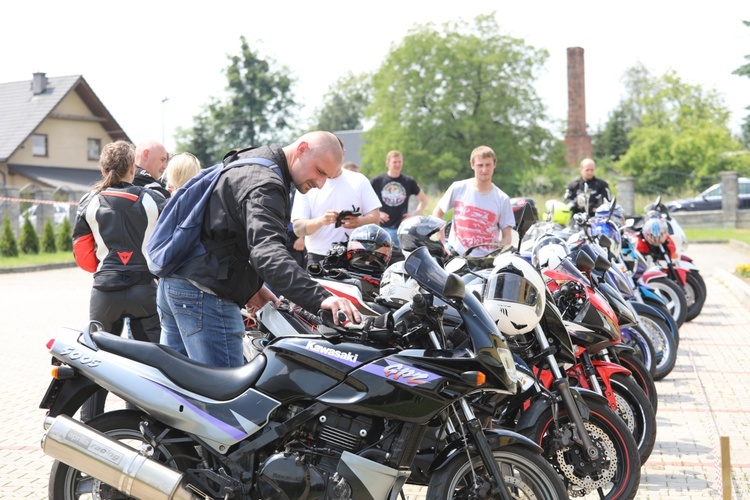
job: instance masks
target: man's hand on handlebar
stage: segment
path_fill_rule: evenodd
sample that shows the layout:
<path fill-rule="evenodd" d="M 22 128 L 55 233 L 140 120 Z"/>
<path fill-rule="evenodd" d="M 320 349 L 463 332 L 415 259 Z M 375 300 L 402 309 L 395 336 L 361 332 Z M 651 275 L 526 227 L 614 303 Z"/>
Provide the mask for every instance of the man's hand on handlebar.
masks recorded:
<path fill-rule="evenodd" d="M 332 295 L 323 301 L 320 306 L 320 310 L 329 310 L 332 312 L 335 324 L 339 326 L 342 322 L 339 317 L 340 312 L 346 315 L 346 317 L 358 324 L 361 322 L 361 316 L 356 308 L 348 299 Z"/>

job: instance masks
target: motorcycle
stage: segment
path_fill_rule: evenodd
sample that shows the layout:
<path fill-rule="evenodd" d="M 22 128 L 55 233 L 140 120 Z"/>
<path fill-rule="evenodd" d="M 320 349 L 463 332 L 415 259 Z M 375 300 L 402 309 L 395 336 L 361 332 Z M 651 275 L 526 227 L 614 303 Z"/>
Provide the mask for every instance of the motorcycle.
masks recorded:
<path fill-rule="evenodd" d="M 397 349 L 396 343 L 409 334 L 408 324 L 419 319 L 408 304 L 397 322 L 391 314 L 355 333 L 333 326 L 332 317 L 314 338 L 279 337 L 243 367 L 224 369 L 197 364 L 164 346 L 133 341 L 101 332 L 93 321 L 84 331 L 62 330 L 46 345 L 53 357 L 55 375 L 40 405 L 47 413 L 41 448 L 55 460 L 50 477 L 50 498 L 77 498 L 84 493 L 99 498 L 191 499 L 196 498 L 395 499 L 408 477 L 429 421 L 449 413 L 455 426 L 453 444 L 431 462 L 427 498 L 519 498 L 525 490 L 504 477 L 536 473 L 533 467 L 514 469 L 513 464 L 500 466 L 496 459 L 508 444 L 534 451 L 527 441 L 510 439 L 502 430 L 483 430 L 466 399 L 478 392 L 491 394 L 501 400 L 516 393 L 516 372 L 507 346 L 479 301 L 423 251 L 408 258 L 406 268 L 424 288 L 461 312 L 471 348 L 456 350 Z M 84 424 L 70 418 L 82 402 L 102 386 L 139 409 L 107 412 Z M 537 478 L 533 498 L 558 498 L 553 479 Z"/>

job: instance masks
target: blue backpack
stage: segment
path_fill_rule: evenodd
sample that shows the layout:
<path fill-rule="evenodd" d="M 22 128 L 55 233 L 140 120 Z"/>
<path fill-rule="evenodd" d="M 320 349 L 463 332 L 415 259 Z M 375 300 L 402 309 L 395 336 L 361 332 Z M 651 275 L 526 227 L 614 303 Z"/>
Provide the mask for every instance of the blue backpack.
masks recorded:
<path fill-rule="evenodd" d="M 254 158 L 243 158 L 227 164 L 217 164 L 201 171 L 181 188 L 175 191 L 157 220 L 155 227 L 147 243 L 147 259 L 149 270 L 159 277 L 168 277 L 188 261 L 205 254 L 207 250 L 199 239 L 206 209 L 213 190 L 220 176 L 228 169 L 243 165 L 254 164 L 272 168 L 276 174 L 283 178 L 280 169 L 273 161 L 263 158 Z"/>

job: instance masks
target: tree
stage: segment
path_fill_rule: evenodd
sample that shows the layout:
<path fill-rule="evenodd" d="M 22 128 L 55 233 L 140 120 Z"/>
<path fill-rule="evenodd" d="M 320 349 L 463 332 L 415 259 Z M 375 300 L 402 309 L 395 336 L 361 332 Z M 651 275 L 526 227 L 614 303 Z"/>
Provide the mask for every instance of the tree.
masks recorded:
<path fill-rule="evenodd" d="M 47 219 L 44 226 L 42 239 L 41 242 L 41 248 L 42 252 L 47 253 L 54 253 L 58 250 L 56 248 L 55 235 L 53 227 L 51 221 Z"/>
<path fill-rule="evenodd" d="M 522 40 L 502 35 L 493 14 L 476 17 L 472 24 L 462 21 L 447 23 L 438 28 L 434 24 L 419 25 L 411 30 L 400 44 L 393 47 L 373 78 L 373 103 L 366 110 L 366 116 L 374 121 L 373 127 L 364 134 L 363 157 L 363 173 L 381 173 L 388 150 L 397 149 L 403 153 L 407 173 L 423 180 L 429 179 L 442 189 L 458 178 L 473 176 L 469 163 L 470 152 L 479 145 L 491 146 L 498 156 L 498 165 L 495 174 L 502 188 L 508 192 L 516 190 L 523 172 L 540 169 L 554 144 L 552 136 L 541 124 L 545 118 L 544 107 L 535 91 L 533 82 L 547 57 L 547 52 L 528 46 Z"/>
<path fill-rule="evenodd" d="M 229 150 L 271 143 L 283 142 L 291 139 L 292 128 L 297 121 L 296 116 L 297 106 L 293 97 L 292 87 L 295 81 L 286 67 L 275 68 L 276 63 L 273 59 L 260 57 L 257 52 L 252 50 L 243 35 L 240 53 L 229 57 L 230 63 L 225 71 L 227 78 L 226 95 L 224 99 L 213 98 L 194 119 L 193 129 L 179 129 L 177 136 L 177 150 L 190 151 L 206 166 L 218 163 Z"/>
<path fill-rule="evenodd" d="M 746 115 L 741 127 L 742 140 L 743 144 L 746 148 L 750 148 L 750 114 Z M 750 78 L 750 55 L 746 55 L 745 58 L 748 62 L 736 69 L 732 74 L 743 76 Z M 744 25 L 750 27 L 750 21 L 742 21 Z M 750 105 L 744 109 L 750 110 Z"/>
<path fill-rule="evenodd" d="M 704 177 L 716 177 L 721 170 L 736 170 L 742 173 L 750 172 L 750 159 L 745 155 L 732 155 L 742 147 L 732 136 L 728 126 L 729 112 L 720 96 L 713 90 L 705 90 L 701 86 L 689 84 L 683 81 L 673 71 L 657 78 L 650 76 L 641 81 L 639 88 L 644 92 L 633 101 L 639 109 L 641 123 L 632 129 L 628 137 L 631 143 L 627 152 L 617 165 L 622 171 L 635 177 L 640 189 L 665 191 L 678 189 L 686 184 L 697 186 Z"/>
<path fill-rule="evenodd" d="M 10 221 L 6 213 L 3 222 L 2 234 L 0 236 L 0 256 L 7 257 L 17 257 L 19 254 L 17 242 L 10 226 Z"/>
<path fill-rule="evenodd" d="M 608 120 L 603 130 L 597 131 L 593 137 L 593 152 L 595 157 L 600 158 L 608 158 L 614 161 L 618 160 L 628 151 L 630 144 L 628 134 L 631 129 L 628 123 L 626 110 L 622 102 L 613 111 L 609 113 Z"/>
<path fill-rule="evenodd" d="M 27 254 L 39 254 L 39 239 L 35 229 L 27 216 L 26 216 L 23 223 L 19 240 L 19 246 L 22 253 Z"/>
<path fill-rule="evenodd" d="M 330 131 L 349 130 L 358 130 L 363 128 L 363 122 L 365 114 L 365 109 L 372 101 L 372 87 L 371 74 L 354 75 L 350 72 L 331 85 L 324 96 L 321 108 L 316 111 L 317 129 Z"/>
<path fill-rule="evenodd" d="M 71 224 L 68 218 L 64 218 L 62 223 L 59 229 L 56 239 L 56 246 L 59 251 L 69 252 L 72 251 L 72 229 Z"/>

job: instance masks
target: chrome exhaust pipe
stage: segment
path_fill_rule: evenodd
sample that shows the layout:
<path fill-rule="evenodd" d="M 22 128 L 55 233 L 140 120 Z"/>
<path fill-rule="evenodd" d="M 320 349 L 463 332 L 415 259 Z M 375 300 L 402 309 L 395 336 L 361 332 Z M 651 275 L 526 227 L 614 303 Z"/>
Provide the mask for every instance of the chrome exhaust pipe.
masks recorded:
<path fill-rule="evenodd" d="M 44 453 L 84 473 L 96 478 L 130 496 L 141 499 L 156 500 L 194 500 L 198 498 L 184 485 L 183 474 L 142 455 L 137 451 L 89 427 L 66 416 L 62 415 L 55 418 L 46 417 L 44 425 L 47 430 L 40 441 Z"/>

